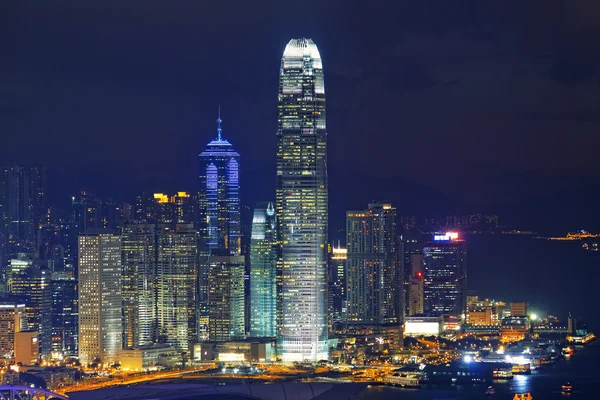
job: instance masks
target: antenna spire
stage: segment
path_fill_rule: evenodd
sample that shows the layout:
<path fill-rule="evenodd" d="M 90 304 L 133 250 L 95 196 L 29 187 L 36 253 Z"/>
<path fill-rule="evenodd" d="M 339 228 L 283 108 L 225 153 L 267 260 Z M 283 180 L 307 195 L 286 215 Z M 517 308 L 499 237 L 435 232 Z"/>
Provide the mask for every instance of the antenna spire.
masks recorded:
<path fill-rule="evenodd" d="M 220 104 L 218 107 L 218 117 L 217 122 L 218 126 L 217 130 L 218 136 L 218 140 L 221 141 L 221 135 L 222 131 L 221 124 L 222 122 L 220 114 Z"/>

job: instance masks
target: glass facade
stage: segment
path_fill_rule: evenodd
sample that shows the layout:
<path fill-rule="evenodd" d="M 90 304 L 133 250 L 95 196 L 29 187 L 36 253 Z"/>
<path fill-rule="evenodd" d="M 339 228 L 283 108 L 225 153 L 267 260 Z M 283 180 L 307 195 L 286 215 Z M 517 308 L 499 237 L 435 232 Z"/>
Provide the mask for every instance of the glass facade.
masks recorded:
<path fill-rule="evenodd" d="M 275 210 L 272 202 L 259 204 L 255 209 L 252 224 L 250 259 L 250 334 L 254 337 L 277 337 L 276 298 L 277 300 L 276 283 L 277 253 L 276 226 L 276 219 Z"/>
<path fill-rule="evenodd" d="M 197 236 L 193 224 L 131 224 L 122 227 L 123 279 L 123 347 L 128 348 L 137 348 L 153 343 L 162 343 L 171 345 L 181 352 L 187 352 L 189 342 L 196 340 L 196 318 Z"/>
<path fill-rule="evenodd" d="M 278 314 L 281 319 L 278 334 L 278 351 L 283 361 L 315 361 L 328 358 L 327 339 L 327 255 L 328 195 L 327 173 L 325 95 L 322 61 L 317 47 L 311 39 L 292 39 L 286 46 L 281 63 L 278 102 L 276 208 L 278 224 L 278 239 L 281 244 L 281 252 L 278 264 L 279 286 Z"/>
<path fill-rule="evenodd" d="M 200 170 L 200 186 L 198 196 L 199 213 L 198 226 L 200 233 L 198 248 L 199 252 L 198 293 L 198 340 L 207 340 L 209 335 L 209 301 L 210 279 L 209 272 L 211 264 L 210 257 L 214 255 L 223 256 L 239 256 L 241 252 L 240 211 L 239 188 L 239 161 L 240 155 L 227 140 L 222 138 L 221 120 L 220 115 L 217 121 L 218 125 L 217 138 L 211 141 L 199 156 Z M 242 319 L 244 314 L 242 306 Z M 242 281 L 244 272 L 242 269 Z"/>
<path fill-rule="evenodd" d="M 446 314 L 460 316 L 466 311 L 466 293 L 467 273 L 466 264 L 467 254 L 465 241 L 451 238 L 447 235 L 437 235 L 443 239 L 425 243 L 423 264 L 424 268 L 424 312 L 435 314 Z"/>
<path fill-rule="evenodd" d="M 86 232 L 78 237 L 79 271 L 79 291 L 78 295 L 79 313 L 79 359 L 82 365 L 86 365 L 98 359 L 102 362 L 111 364 L 118 361 L 119 352 L 122 348 L 122 307 L 121 276 L 122 272 L 121 257 L 121 244 L 119 236 L 106 230 Z"/>
<path fill-rule="evenodd" d="M 347 285 L 348 289 L 347 298 L 347 323 L 362 324 L 378 324 L 401 323 L 403 314 L 402 303 L 402 275 L 396 247 L 396 209 L 387 203 L 369 204 L 368 210 L 362 211 L 351 211 L 347 213 Z"/>
<path fill-rule="evenodd" d="M 77 281 L 68 274 L 64 272 L 54 272 L 49 284 L 43 292 L 42 313 L 42 319 L 47 322 L 42 324 L 43 329 L 40 333 L 41 346 L 40 347 L 42 356 L 47 359 L 62 359 L 68 356 L 76 356 L 78 349 L 78 311 L 77 288 Z"/>
<path fill-rule="evenodd" d="M 218 342 L 239 339 L 245 337 L 244 302 L 244 278 L 245 258 L 241 256 L 218 256 L 214 255 L 209 257 L 209 327 L 208 332 L 209 340 Z"/>

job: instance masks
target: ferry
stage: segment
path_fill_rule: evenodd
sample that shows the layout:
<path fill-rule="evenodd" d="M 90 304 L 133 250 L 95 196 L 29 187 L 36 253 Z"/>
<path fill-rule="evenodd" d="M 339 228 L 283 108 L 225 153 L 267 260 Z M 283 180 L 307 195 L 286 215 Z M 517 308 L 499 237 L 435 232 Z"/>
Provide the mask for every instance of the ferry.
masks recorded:
<path fill-rule="evenodd" d="M 572 385 L 570 383 L 566 383 L 568 384 L 562 385 L 562 392 L 567 393 L 571 393 L 572 391 Z"/>
<path fill-rule="evenodd" d="M 528 393 L 515 394 L 513 398 L 513 400 L 533 400 L 531 393 L 527 392 Z"/>
<path fill-rule="evenodd" d="M 512 367 L 510 368 L 495 368 L 493 371 L 492 375 L 493 379 L 503 380 L 506 379 L 513 379 L 513 374 Z"/>
<path fill-rule="evenodd" d="M 419 377 L 415 375 L 411 375 L 404 373 L 395 373 L 392 375 L 384 376 L 383 381 L 385 384 L 409 388 L 421 388 Z"/>
<path fill-rule="evenodd" d="M 530 364 L 514 364 L 511 369 L 513 375 L 518 374 L 530 374 L 531 372 L 531 368 Z"/>

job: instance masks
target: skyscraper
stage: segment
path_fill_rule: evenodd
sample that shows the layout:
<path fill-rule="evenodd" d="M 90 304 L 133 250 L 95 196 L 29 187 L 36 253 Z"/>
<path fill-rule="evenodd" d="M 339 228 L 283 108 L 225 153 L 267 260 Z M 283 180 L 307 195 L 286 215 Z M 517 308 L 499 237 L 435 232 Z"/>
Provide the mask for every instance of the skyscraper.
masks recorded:
<path fill-rule="evenodd" d="M 197 236 L 192 224 L 127 224 L 122 229 L 123 289 L 123 346 L 127 348 L 136 348 L 153 343 L 163 343 L 172 345 L 182 352 L 187 352 L 189 343 L 196 340 L 196 318 Z"/>
<path fill-rule="evenodd" d="M 200 167 L 200 182 L 199 201 L 201 234 L 209 254 L 213 249 L 221 250 L 226 249 L 230 255 L 240 255 L 240 213 L 239 190 L 239 162 L 240 154 L 234 150 L 232 145 L 222 137 L 221 119 L 219 115 L 218 121 L 217 138 L 208 143 L 207 148 L 199 155 Z"/>
<path fill-rule="evenodd" d="M 281 244 L 281 255 L 278 263 L 281 279 L 279 312 L 281 316 L 278 350 L 283 361 L 315 361 L 328 358 L 327 339 L 327 239 L 328 217 L 327 148 L 324 83 L 322 61 L 317 47 L 312 39 L 291 39 L 285 48 L 281 62 L 278 104 L 276 207 L 278 225 L 278 239 Z"/>
<path fill-rule="evenodd" d="M 424 283 L 424 312 L 435 314 L 447 314 L 460 317 L 466 310 L 467 251 L 464 240 L 459 239 L 457 232 L 449 232 L 444 235 L 435 235 L 434 240 L 425 243 L 423 261 Z"/>
<path fill-rule="evenodd" d="M 79 359 L 82 365 L 92 363 L 97 359 L 104 363 L 113 363 L 118 361 L 118 354 L 122 347 L 122 303 L 121 280 L 122 269 L 121 260 L 121 246 L 120 237 L 110 230 L 103 229 L 89 231 L 80 235 L 78 240 L 79 270 L 79 291 L 78 295 L 79 313 Z"/>
<path fill-rule="evenodd" d="M 347 305 L 346 294 L 347 290 L 346 285 L 346 275 L 347 249 L 341 247 L 339 243 L 337 247 L 331 246 L 329 257 L 329 278 L 328 276 L 329 288 L 328 298 L 329 300 L 329 326 L 336 322 L 345 322 L 346 318 Z"/>
<path fill-rule="evenodd" d="M 222 121 L 219 114 L 217 133 L 217 138 L 208 143 L 207 148 L 199 155 L 200 171 L 200 186 L 198 196 L 199 213 L 198 226 L 200 234 L 198 247 L 199 251 L 198 294 L 198 339 L 203 340 L 209 339 L 209 314 L 217 315 L 222 310 L 209 310 L 209 289 L 217 287 L 237 287 L 237 282 L 241 280 L 243 289 L 245 265 L 239 270 L 241 247 L 239 186 L 239 161 L 240 155 L 227 140 L 223 139 L 221 125 Z M 231 256 L 231 270 L 226 276 L 233 281 L 225 284 L 223 274 L 210 275 L 209 270 L 217 265 L 221 267 L 227 262 L 223 257 Z M 241 309 L 235 311 L 236 316 L 239 312 L 244 320 L 244 305 L 242 301 Z M 210 256 L 217 256 L 217 260 L 210 261 Z M 219 332 L 225 332 L 220 328 Z"/>
<path fill-rule="evenodd" d="M 277 297 L 276 286 L 277 252 L 276 219 L 274 207 L 272 202 L 259 203 L 255 209 L 252 224 L 250 259 L 250 334 L 254 337 L 277 337 L 277 323 L 276 301 Z"/>
<path fill-rule="evenodd" d="M 244 276 L 245 260 L 244 256 L 218 255 L 214 254 L 209 257 L 209 296 L 208 340 L 220 342 L 243 338 L 245 334 L 244 293 Z"/>
<path fill-rule="evenodd" d="M 49 283 L 42 295 L 42 329 L 40 333 L 41 347 L 40 345 L 41 353 L 44 358 L 56 358 L 60 359 L 66 356 L 73 356 L 77 355 L 78 333 L 78 306 L 77 281 L 66 272 L 54 272 Z"/>
<path fill-rule="evenodd" d="M 20 166 L 12 166 L 8 167 L 0 167 L 0 264 L 0 269 L 4 268 L 8 259 L 14 258 L 19 253 L 33 254 L 35 252 L 36 234 L 40 226 L 43 215 L 47 213 L 46 186 L 46 171 L 44 167 L 34 166 L 30 167 Z"/>
<path fill-rule="evenodd" d="M 388 203 L 380 203 L 369 204 L 368 210 L 362 211 L 348 211 L 347 216 L 347 248 L 348 252 L 347 283 L 348 290 L 347 297 L 348 304 L 347 319 L 349 324 L 400 324 L 403 315 L 402 304 L 402 279 L 396 247 L 396 209 Z"/>

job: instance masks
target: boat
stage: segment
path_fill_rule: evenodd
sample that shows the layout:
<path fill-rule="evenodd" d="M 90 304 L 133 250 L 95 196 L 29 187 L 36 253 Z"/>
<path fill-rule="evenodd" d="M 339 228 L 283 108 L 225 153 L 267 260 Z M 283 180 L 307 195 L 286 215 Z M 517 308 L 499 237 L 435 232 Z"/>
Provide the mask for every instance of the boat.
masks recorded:
<path fill-rule="evenodd" d="M 531 393 L 527 392 L 528 393 L 515 394 L 513 398 L 513 400 L 533 400 Z"/>
<path fill-rule="evenodd" d="M 572 385 L 570 383 L 566 383 L 568 384 L 562 385 L 562 392 L 567 393 L 573 392 L 572 391 Z"/>
<path fill-rule="evenodd" d="M 495 394 L 495 389 L 491 386 L 489 386 L 486 391 L 485 394 L 485 395 L 490 396 Z"/>
<path fill-rule="evenodd" d="M 403 387 L 410 388 L 421 388 L 419 376 L 405 373 L 394 373 L 393 375 L 383 376 L 383 383 L 390 385 Z"/>
<path fill-rule="evenodd" d="M 508 368 L 498 367 L 494 369 L 492 374 L 492 378 L 496 380 L 513 379 L 513 376 L 512 367 Z"/>

